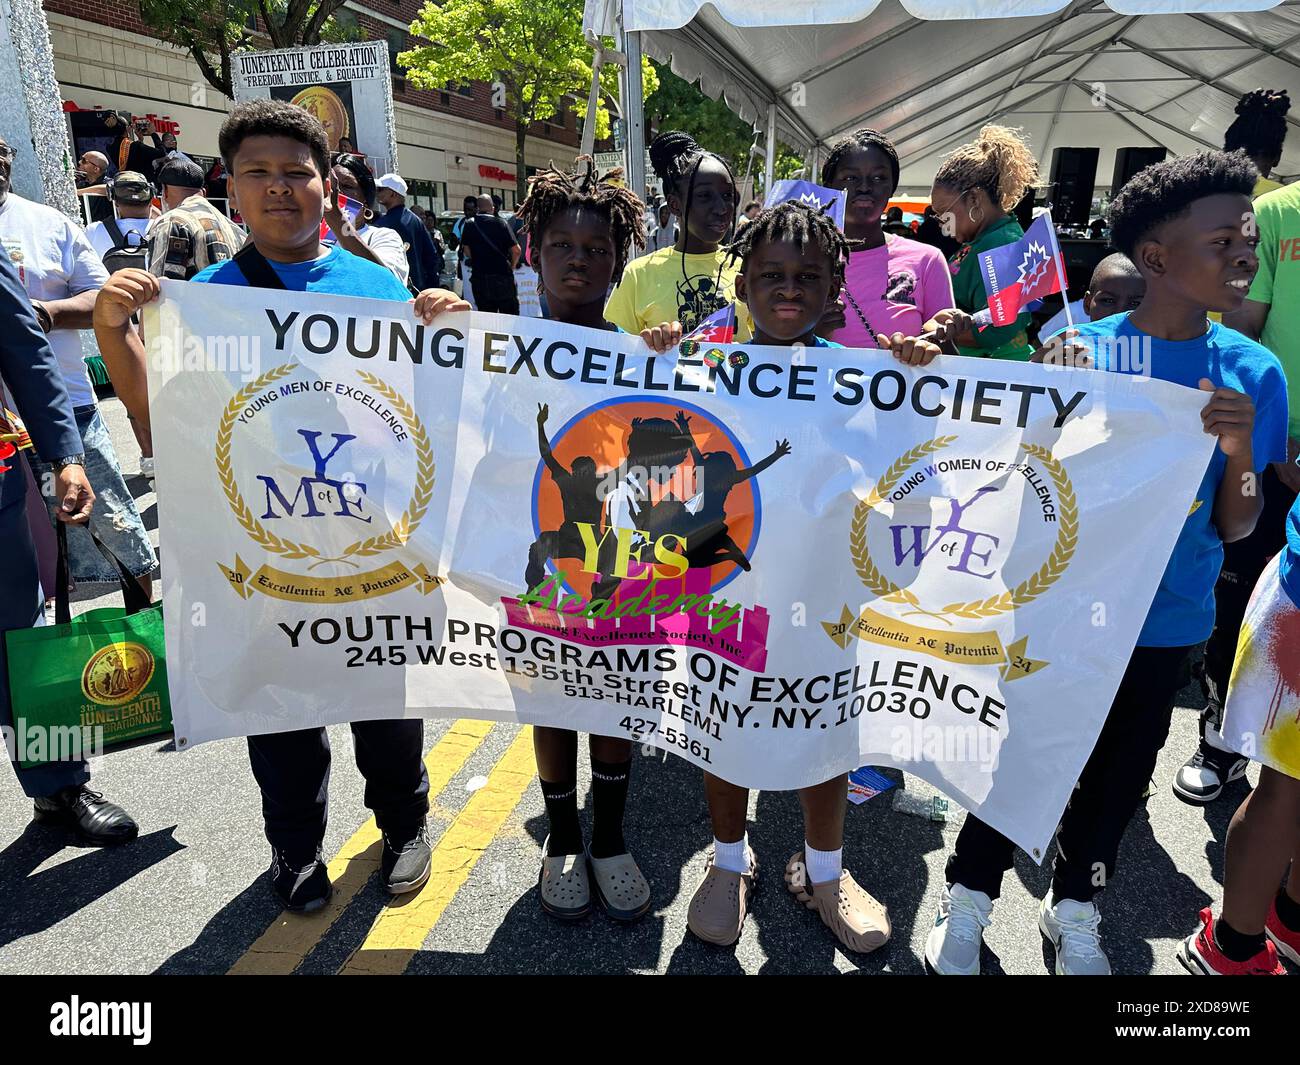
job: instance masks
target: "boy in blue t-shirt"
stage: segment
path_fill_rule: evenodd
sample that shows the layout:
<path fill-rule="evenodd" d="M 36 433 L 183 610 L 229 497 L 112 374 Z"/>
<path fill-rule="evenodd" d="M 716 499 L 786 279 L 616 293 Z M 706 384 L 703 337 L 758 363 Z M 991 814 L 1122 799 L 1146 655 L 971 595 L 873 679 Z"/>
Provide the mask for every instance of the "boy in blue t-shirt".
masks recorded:
<path fill-rule="evenodd" d="M 1125 185 L 1110 207 L 1113 241 L 1138 267 L 1146 281 L 1146 294 L 1137 310 L 1081 325 L 1078 338 L 1098 369 L 1150 375 L 1205 391 L 1202 425 L 1219 440 L 1165 570 L 1105 724 L 1060 823 L 1052 886 L 1040 909 L 1040 930 L 1055 945 L 1057 974 L 1109 974 L 1110 965 L 1101 949 L 1095 896 L 1113 875 L 1120 840 L 1149 780 L 1169 728 L 1175 695 L 1189 678 L 1192 653 L 1209 635 L 1214 623 L 1214 590 L 1225 542 L 1249 536 L 1262 508 L 1258 474 L 1286 455 L 1287 403 L 1285 377 L 1277 359 L 1261 345 L 1207 318 L 1207 311 L 1230 312 L 1241 306 L 1258 264 L 1250 195 L 1258 174 L 1243 155 L 1209 152 L 1149 166 Z M 925 951 L 927 966 L 942 974 L 979 974 L 981 942 L 1004 872 L 1012 867 L 1014 844 L 973 816 L 968 816 L 946 868 L 947 885 Z"/>
<path fill-rule="evenodd" d="M 219 147 L 229 178 L 229 193 L 249 230 L 249 241 L 236 258 L 205 268 L 192 282 L 290 289 L 406 302 L 410 295 L 389 270 L 318 240 L 326 203 L 333 194 L 328 176 L 330 154 L 325 130 L 312 115 L 287 103 L 265 100 L 237 105 L 219 131 Z M 321 849 L 326 823 L 330 749 L 324 727 L 247 738 L 253 773 L 262 792 L 266 836 L 274 849 L 269 875 L 274 892 L 287 910 L 301 913 L 321 909 L 333 894 Z M 357 762 L 366 782 L 366 798 L 384 835 L 380 874 L 390 894 L 413 892 L 427 882 L 431 867 L 431 848 L 426 822 L 429 782 L 423 759 L 423 722 L 417 719 L 352 722 Z M 96 335 L 120 397 L 142 425 L 149 425 L 143 351 L 138 336 L 126 326 L 132 313 L 160 294 L 158 279 L 143 270 L 118 271 L 98 295 L 94 315 Z M 469 308 L 464 302 L 435 298 L 429 289 L 416 298 L 416 315 L 428 320 L 432 313 Z"/>

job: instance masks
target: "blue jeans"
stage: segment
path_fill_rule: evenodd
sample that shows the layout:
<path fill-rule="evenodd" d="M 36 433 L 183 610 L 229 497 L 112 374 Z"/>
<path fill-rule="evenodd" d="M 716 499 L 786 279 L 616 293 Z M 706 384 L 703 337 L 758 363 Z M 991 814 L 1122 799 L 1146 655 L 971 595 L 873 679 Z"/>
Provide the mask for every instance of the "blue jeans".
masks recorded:
<path fill-rule="evenodd" d="M 0 724 L 12 730 L 14 719 L 10 699 L 7 653 L 3 633 L 44 624 L 43 597 L 37 569 L 37 560 L 28 525 L 24 500 L 21 496 L 16 503 L 0 508 L 0 543 L 3 547 L 3 563 L 0 567 Z M 89 780 L 89 770 L 84 760 L 67 760 L 25 770 L 13 762 L 20 786 L 28 797 L 49 796 L 69 786 L 84 784 Z"/>

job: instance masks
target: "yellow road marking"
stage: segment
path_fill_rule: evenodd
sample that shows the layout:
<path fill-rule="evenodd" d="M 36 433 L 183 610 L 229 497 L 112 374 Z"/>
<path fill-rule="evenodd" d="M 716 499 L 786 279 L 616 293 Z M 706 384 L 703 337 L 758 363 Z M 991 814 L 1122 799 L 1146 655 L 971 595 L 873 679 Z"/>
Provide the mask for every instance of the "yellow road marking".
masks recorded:
<path fill-rule="evenodd" d="M 516 806 L 535 775 L 531 727 L 524 727 L 488 776 L 487 784 L 475 793 L 433 849 L 431 877 L 422 890 L 403 903 L 391 904 L 379 915 L 365 941 L 340 970 L 340 974 L 401 974 L 406 968 Z"/>
<path fill-rule="evenodd" d="M 228 971 L 229 975 L 282 975 L 292 973 L 315 947 L 378 868 L 382 850 L 381 832 L 372 816 L 347 842 L 326 868 L 334 889 L 330 902 L 321 910 L 309 915 L 282 914 L 248 949 Z M 463 719 L 455 722 L 426 756 L 425 763 L 430 779 L 429 795 L 432 800 L 441 793 L 481 744 L 493 726 L 491 721 Z"/>

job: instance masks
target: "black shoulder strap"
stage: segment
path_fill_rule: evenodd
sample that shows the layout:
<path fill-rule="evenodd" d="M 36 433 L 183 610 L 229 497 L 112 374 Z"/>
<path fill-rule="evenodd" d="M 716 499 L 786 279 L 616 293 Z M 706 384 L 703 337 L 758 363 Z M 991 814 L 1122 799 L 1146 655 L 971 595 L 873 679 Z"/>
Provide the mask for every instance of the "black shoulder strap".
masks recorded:
<path fill-rule="evenodd" d="M 287 287 L 252 241 L 248 239 L 237 253 L 233 256 L 233 260 L 239 268 L 251 287 L 277 289 L 286 289 Z"/>
<path fill-rule="evenodd" d="M 126 239 L 119 226 L 116 217 L 106 218 L 104 223 L 105 227 L 111 238 L 115 249 L 120 250 L 126 246 Z"/>

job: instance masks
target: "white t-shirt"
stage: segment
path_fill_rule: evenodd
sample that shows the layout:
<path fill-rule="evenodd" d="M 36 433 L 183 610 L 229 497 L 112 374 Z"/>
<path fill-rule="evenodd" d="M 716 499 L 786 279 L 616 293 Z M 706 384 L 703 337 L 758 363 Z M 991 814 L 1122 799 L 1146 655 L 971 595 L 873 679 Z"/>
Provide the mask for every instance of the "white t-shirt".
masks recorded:
<path fill-rule="evenodd" d="M 129 247 L 133 247 L 138 243 L 147 245 L 145 236 L 151 220 L 147 218 L 117 218 L 117 224 Z M 86 228 L 85 235 L 102 260 L 103 256 L 115 246 L 104 221 L 94 222 Z M 132 237 L 132 233 L 139 234 L 139 241 Z"/>
<path fill-rule="evenodd" d="M 109 277 L 101 259 L 79 227 L 59 211 L 23 198 L 11 192 L 0 206 L 0 243 L 9 254 L 30 299 L 50 301 L 68 298 L 103 286 Z M 60 329 L 52 332 L 47 338 L 56 358 L 73 406 L 84 406 L 96 402 L 83 357 L 79 330 Z"/>
<path fill-rule="evenodd" d="M 403 285 L 407 284 L 409 276 L 409 265 L 404 242 L 400 233 L 392 228 L 366 225 L 357 230 L 359 239 L 379 257 L 383 264 L 392 272 Z"/>

